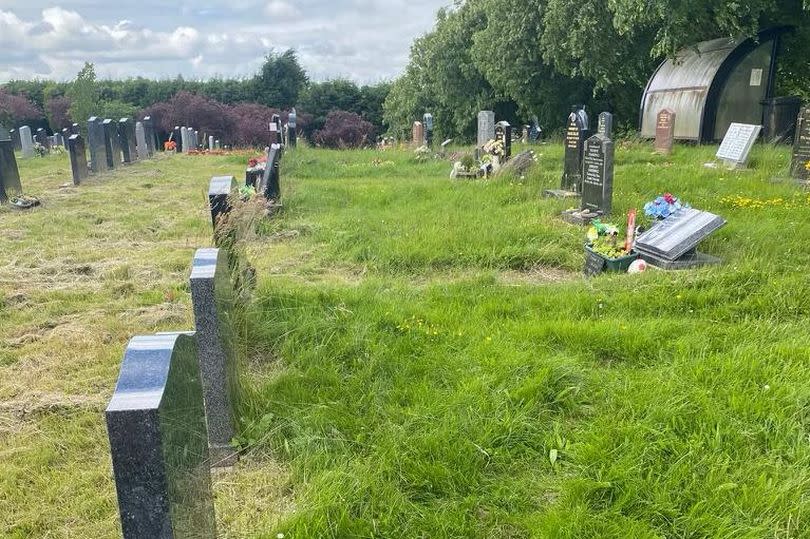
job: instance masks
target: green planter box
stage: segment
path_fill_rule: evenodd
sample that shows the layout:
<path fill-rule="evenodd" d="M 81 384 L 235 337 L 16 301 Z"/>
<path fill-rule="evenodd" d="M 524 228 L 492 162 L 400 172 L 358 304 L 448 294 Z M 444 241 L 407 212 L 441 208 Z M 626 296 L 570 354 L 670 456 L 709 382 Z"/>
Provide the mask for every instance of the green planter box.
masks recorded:
<path fill-rule="evenodd" d="M 631 253 L 622 257 L 614 259 L 607 258 L 593 250 L 590 245 L 585 244 L 585 275 L 595 275 L 605 271 L 618 272 L 626 272 L 631 264 L 640 256 L 636 253 Z"/>

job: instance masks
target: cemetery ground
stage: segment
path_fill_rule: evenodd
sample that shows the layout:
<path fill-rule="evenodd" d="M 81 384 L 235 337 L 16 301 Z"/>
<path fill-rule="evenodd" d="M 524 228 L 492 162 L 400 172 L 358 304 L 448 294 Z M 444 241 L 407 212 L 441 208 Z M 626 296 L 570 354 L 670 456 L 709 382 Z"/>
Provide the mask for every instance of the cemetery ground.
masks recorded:
<path fill-rule="evenodd" d="M 562 145 L 536 146 L 540 162 L 525 180 L 451 181 L 449 161 L 416 162 L 410 152 L 294 150 L 281 162 L 284 211 L 247 239 L 249 260 L 257 269 L 258 287 L 238 326 L 244 395 L 238 442 L 243 454 L 235 469 L 213 475 L 220 537 L 483 537 L 806 537 L 810 483 L 810 272 L 810 197 L 786 178 L 790 149 L 757 146 L 747 171 L 707 169 L 717 147 L 677 147 L 671 156 L 653 155 L 651 143 L 617 145 L 613 223 L 622 224 L 624 212 L 666 192 L 729 220 L 701 249 L 724 259 L 724 265 L 700 270 L 582 278 L 583 229 L 563 223 L 558 216 L 572 202 L 541 198 L 542 191 L 560 185 Z M 247 154 L 220 157 L 162 156 L 71 187 L 67 156 L 19 161 L 24 188 L 44 205 L 29 212 L 0 211 L 0 536 L 114 538 L 120 534 L 103 410 L 112 393 L 126 344 L 131 336 L 194 326 L 187 280 L 194 249 L 212 244 L 206 193 L 212 175 L 242 176 Z"/>

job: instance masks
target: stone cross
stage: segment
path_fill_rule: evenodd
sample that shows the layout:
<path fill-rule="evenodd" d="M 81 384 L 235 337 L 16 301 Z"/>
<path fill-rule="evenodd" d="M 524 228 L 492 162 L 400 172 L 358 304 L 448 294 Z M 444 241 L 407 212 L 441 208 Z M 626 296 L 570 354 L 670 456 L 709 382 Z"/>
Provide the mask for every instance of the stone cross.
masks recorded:
<path fill-rule="evenodd" d="M 479 148 L 483 147 L 486 143 L 495 138 L 495 113 L 492 111 L 480 111 L 478 115 L 477 142 L 477 147 Z"/>
<path fill-rule="evenodd" d="M 656 152 L 667 155 L 671 154 L 674 145 L 675 129 L 676 113 L 669 109 L 663 109 L 658 114 L 656 118 L 656 134 L 654 147 Z"/>
<path fill-rule="evenodd" d="M 794 139 L 791 166 L 791 173 L 792 177 L 801 181 L 806 181 L 810 180 L 810 146 L 810 106 L 802 109 L 798 117 Z"/>
<path fill-rule="evenodd" d="M 19 132 L 21 144 L 22 158 L 29 158 L 34 156 L 34 148 L 31 130 L 29 126 L 23 126 L 19 128 Z"/>
<path fill-rule="evenodd" d="M 130 164 L 138 160 L 134 123 L 130 118 L 120 118 L 118 125 L 118 133 L 122 151 L 123 163 Z"/>
<path fill-rule="evenodd" d="M 4 203 L 11 197 L 22 195 L 22 188 L 14 150 L 13 142 L 10 140 L 0 140 L 0 202 Z"/>
<path fill-rule="evenodd" d="M 137 154 L 139 159 L 146 159 L 150 156 L 147 142 L 146 133 L 143 122 L 136 122 L 135 127 L 136 149 Z"/>
<path fill-rule="evenodd" d="M 564 161 L 564 171 L 560 188 L 564 191 L 582 193 L 582 169 L 583 149 L 586 132 L 581 115 L 575 112 L 571 112 L 568 119 L 564 142 L 565 146 Z"/>
<path fill-rule="evenodd" d="M 608 139 L 613 139 L 613 114 L 606 112 L 602 112 L 598 118 L 598 124 L 597 133 Z"/>
<path fill-rule="evenodd" d="M 78 185 L 89 176 L 84 140 L 81 135 L 76 134 L 68 136 L 68 151 L 74 185 Z"/>
<path fill-rule="evenodd" d="M 236 187 L 236 181 L 234 176 L 219 176 L 217 177 L 212 177 L 209 186 L 208 197 L 213 227 L 215 232 L 219 221 L 221 217 L 230 211 L 230 206 L 228 198 L 231 193 Z"/>
<path fill-rule="evenodd" d="M 612 195 L 614 168 L 614 144 L 610 139 L 598 133 L 590 138 L 584 143 L 583 160 L 583 175 L 582 208 L 587 210 L 609 214 L 612 208 Z"/>
<path fill-rule="evenodd" d="M 190 287 L 195 321 L 196 337 L 199 349 L 199 360 L 203 386 L 210 454 L 212 466 L 231 466 L 237 461 L 237 454 L 230 444 L 235 435 L 236 412 L 239 395 L 239 385 L 232 319 L 235 306 L 235 295 L 232 285 L 226 251 L 214 248 L 203 248 L 197 250 L 194 256 L 190 280 Z"/>
<path fill-rule="evenodd" d="M 88 137 L 87 144 L 89 149 L 91 171 L 97 174 L 106 172 L 109 169 L 103 122 L 101 118 L 94 116 L 88 119 Z"/>
<path fill-rule="evenodd" d="M 196 340 L 189 334 L 163 334 L 150 336 L 135 336 L 129 343 L 125 351 L 116 387 L 105 413 L 122 530 L 124 539 L 162 538 L 169 539 L 187 538 L 216 539 L 216 530 L 202 385 Z"/>
<path fill-rule="evenodd" d="M 122 162 L 122 155 L 120 143 L 118 135 L 118 128 L 117 123 L 110 119 L 104 119 L 102 123 L 104 138 L 104 142 L 107 160 L 107 165 L 110 170 L 114 169 L 120 166 Z"/>

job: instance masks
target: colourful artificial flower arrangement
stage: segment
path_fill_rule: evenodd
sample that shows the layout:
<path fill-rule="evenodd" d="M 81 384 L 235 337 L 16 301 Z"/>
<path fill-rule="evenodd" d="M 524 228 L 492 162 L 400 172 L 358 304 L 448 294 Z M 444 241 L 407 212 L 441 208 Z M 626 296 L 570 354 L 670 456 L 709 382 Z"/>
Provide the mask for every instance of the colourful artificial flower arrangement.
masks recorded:
<path fill-rule="evenodd" d="M 663 195 L 658 197 L 654 200 L 645 204 L 644 209 L 646 215 L 658 219 L 665 219 L 684 208 L 690 208 L 689 204 L 681 203 L 679 199 L 670 193 L 666 193 Z"/>

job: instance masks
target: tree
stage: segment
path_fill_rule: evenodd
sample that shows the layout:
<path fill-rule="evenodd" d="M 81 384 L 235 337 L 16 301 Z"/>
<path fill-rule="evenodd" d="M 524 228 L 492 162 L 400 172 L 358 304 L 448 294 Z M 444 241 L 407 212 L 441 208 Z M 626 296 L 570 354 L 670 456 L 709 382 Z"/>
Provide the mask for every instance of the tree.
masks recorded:
<path fill-rule="evenodd" d="M 76 79 L 72 84 L 68 92 L 68 96 L 71 101 L 69 112 L 70 118 L 84 128 L 87 119 L 96 113 L 99 105 L 100 95 L 96 80 L 96 76 L 93 63 L 85 62 L 84 66 L 79 72 Z"/>
<path fill-rule="evenodd" d="M 0 124 L 7 129 L 16 127 L 27 124 L 38 124 L 43 117 L 42 111 L 37 107 L 30 100 L 23 96 L 10 94 L 0 89 Z"/>
<path fill-rule="evenodd" d="M 290 49 L 281 54 L 272 53 L 268 54 L 260 71 L 253 80 L 256 101 L 263 105 L 286 110 L 296 106 L 299 96 L 309 80 L 306 73 L 300 65 L 294 50 Z"/>
<path fill-rule="evenodd" d="M 332 111 L 328 115 L 323 129 L 314 133 L 314 139 L 316 144 L 327 147 L 340 149 L 364 147 L 372 143 L 375 127 L 355 113 L 343 111 Z"/>
<path fill-rule="evenodd" d="M 69 111 L 71 104 L 70 98 L 60 95 L 47 98 L 45 105 L 45 109 L 50 127 L 55 132 L 70 126 L 71 122 L 69 115 Z"/>

